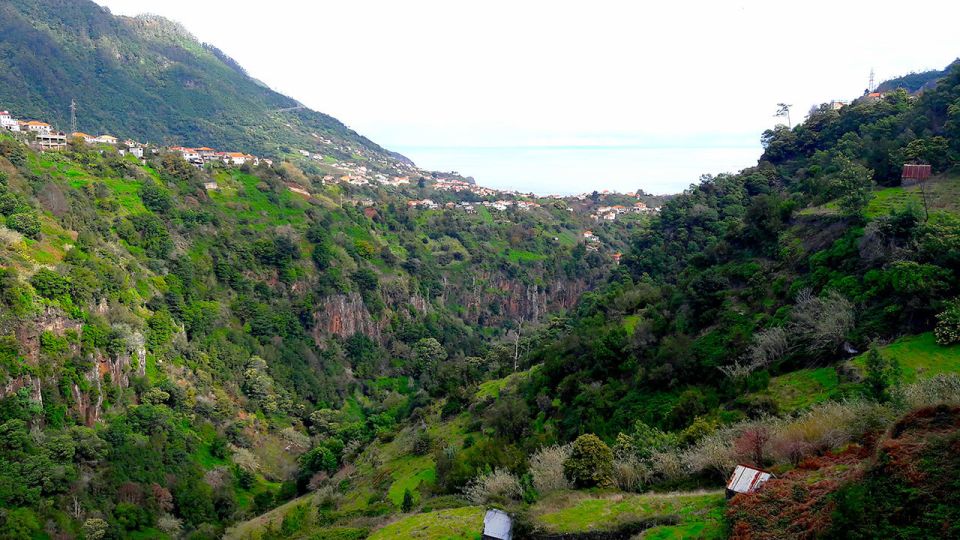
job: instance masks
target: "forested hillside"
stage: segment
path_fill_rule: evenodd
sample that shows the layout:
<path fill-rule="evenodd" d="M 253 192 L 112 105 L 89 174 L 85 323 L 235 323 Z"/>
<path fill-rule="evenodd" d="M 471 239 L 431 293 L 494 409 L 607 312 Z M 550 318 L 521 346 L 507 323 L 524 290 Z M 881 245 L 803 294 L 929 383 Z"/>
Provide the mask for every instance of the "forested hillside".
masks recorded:
<path fill-rule="evenodd" d="M 0 104 L 27 117 L 45 119 L 69 133 L 71 99 L 77 102 L 78 130 L 89 133 L 108 133 L 156 144 L 217 147 L 274 157 L 296 153 L 298 148 L 342 159 L 361 159 L 370 166 L 386 166 L 400 158 L 351 130 L 332 117 L 311 110 L 253 80 L 237 63 L 212 46 L 200 43 L 178 24 L 156 16 L 118 17 L 89 0 L 8 0 L 0 4 L 0 17 L 5 29 L 0 35 Z"/>
<path fill-rule="evenodd" d="M 510 373 L 551 313 L 574 305 L 581 292 L 599 283 L 613 265 L 610 248 L 588 250 L 580 236 L 593 221 L 558 200 L 533 209 L 418 209 L 407 204 L 410 197 L 430 195 L 429 188 L 409 188 L 409 192 L 324 184 L 291 165 L 193 168 L 177 154 L 159 154 L 144 163 L 107 145 L 92 147 L 77 139 L 66 152 L 36 153 L 10 137 L 0 135 L 0 212 L 4 217 L 0 255 L 2 363 L 0 422 L 7 442 L 0 458 L 0 500 L 7 529 L 21 527 L 55 536 L 122 537 L 139 530 L 158 536 L 192 532 L 194 537 L 219 537 L 225 525 L 306 491 L 317 468 L 333 472 L 374 437 L 389 434 L 408 421 L 411 411 L 444 396 L 447 415 L 464 409 L 480 381 Z M 317 446 L 310 439 L 337 423 L 340 442 Z"/>
<path fill-rule="evenodd" d="M 957 433 L 955 406 L 960 402 L 957 287 L 960 192 L 960 69 L 953 67 L 935 88 L 913 97 L 904 91 L 858 100 L 838 111 L 824 105 L 794 129 L 782 127 L 763 133 L 764 153 L 756 168 L 710 177 L 666 203 L 649 227 L 632 233 L 632 246 L 603 287 L 586 293 L 576 307 L 556 319 L 520 360 L 517 373 L 481 384 L 466 413 L 450 415 L 441 402 L 414 412 L 414 423 L 372 445 L 315 492 L 229 531 L 232 538 L 470 538 L 478 532 L 484 505 L 510 510 L 520 538 L 634 537 L 659 538 L 955 537 L 956 464 L 949 458 Z M 758 492 L 736 496 L 728 506 L 719 490 L 738 462 L 773 471 L 778 476 Z M 923 186 L 900 186 L 903 163 L 930 163 L 935 177 Z M 340 439 L 336 426 L 320 440 Z"/>
<path fill-rule="evenodd" d="M 323 115 L 300 108 L 251 79 L 233 62 L 163 19 L 117 19 L 88 1 L 0 3 L 0 103 L 21 114 L 62 120 L 70 99 L 78 99 L 84 129 L 152 140 L 237 147 L 278 157 L 271 165 L 190 164 L 172 149 L 149 145 L 144 159 L 77 138 L 60 153 L 31 150 L 32 135 L 0 135 L 0 538 L 478 539 L 487 507 L 507 510 L 518 538 L 925 538 L 958 536 L 957 439 L 960 411 L 960 66 L 949 67 L 932 87 L 908 77 L 836 110 L 824 104 L 798 125 L 766 131 L 759 163 L 736 174 L 709 176 L 675 198 L 595 194 L 566 200 L 463 189 L 436 172 L 397 184 L 337 181 L 334 164 L 299 161 L 299 148 L 386 173 L 399 159 Z M 723 485 L 738 462 L 776 474 L 762 489 L 725 500 Z M 929 164 L 934 176 L 922 185 L 900 185 L 903 163 Z M 626 211 L 636 202 L 664 202 L 660 211 Z"/>

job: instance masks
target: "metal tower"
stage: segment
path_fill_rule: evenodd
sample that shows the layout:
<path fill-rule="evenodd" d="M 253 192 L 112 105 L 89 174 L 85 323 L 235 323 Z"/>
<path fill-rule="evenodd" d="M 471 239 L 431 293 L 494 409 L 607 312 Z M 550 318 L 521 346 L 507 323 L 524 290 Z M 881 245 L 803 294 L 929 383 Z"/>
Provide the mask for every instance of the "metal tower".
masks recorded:
<path fill-rule="evenodd" d="M 875 86 L 875 75 L 874 70 L 875 69 L 871 68 L 869 77 L 868 88 L 869 92 L 874 92 L 876 87 Z"/>
<path fill-rule="evenodd" d="M 70 105 L 71 121 L 71 133 L 75 133 L 78 131 L 77 126 L 77 122 L 76 113 L 77 107 L 76 103 L 73 98 Z"/>

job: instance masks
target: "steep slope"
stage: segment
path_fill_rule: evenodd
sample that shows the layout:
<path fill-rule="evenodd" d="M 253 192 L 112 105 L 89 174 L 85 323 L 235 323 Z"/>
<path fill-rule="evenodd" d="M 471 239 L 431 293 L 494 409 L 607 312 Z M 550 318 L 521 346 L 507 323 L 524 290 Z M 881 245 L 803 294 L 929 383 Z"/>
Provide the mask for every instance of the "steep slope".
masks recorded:
<path fill-rule="evenodd" d="M 70 131 L 70 102 L 76 99 L 78 130 L 91 133 L 110 133 L 147 142 L 196 146 L 203 145 L 271 156 L 303 149 L 343 158 L 358 157 L 384 165 L 404 158 L 391 154 L 329 116 L 310 110 L 248 76 L 238 64 L 214 47 L 200 43 L 176 23 L 155 16 L 118 17 L 89 0 L 11 0 L 0 3 L 0 16 L 5 30 L 0 34 L 0 105 L 24 116 L 52 120 L 62 131 Z"/>
<path fill-rule="evenodd" d="M 878 85 L 876 91 L 882 93 L 891 92 L 901 88 L 911 93 L 915 93 L 920 91 L 934 88 L 939 80 L 943 78 L 951 69 L 960 64 L 960 58 L 942 70 L 932 70 L 912 73 L 884 81 Z"/>

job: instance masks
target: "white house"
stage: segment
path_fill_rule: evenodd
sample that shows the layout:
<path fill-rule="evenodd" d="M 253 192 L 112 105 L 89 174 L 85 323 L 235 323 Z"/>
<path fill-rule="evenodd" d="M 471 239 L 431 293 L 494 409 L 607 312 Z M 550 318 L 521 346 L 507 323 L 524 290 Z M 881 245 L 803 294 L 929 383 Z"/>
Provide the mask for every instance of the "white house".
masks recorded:
<path fill-rule="evenodd" d="M 246 163 L 251 160 L 252 156 L 247 155 L 239 152 L 228 152 L 224 154 L 224 160 L 229 164 L 240 166 Z"/>
<path fill-rule="evenodd" d="M 20 132 L 20 126 L 19 121 L 13 118 L 11 114 L 7 111 L 0 111 L 0 127 L 7 130 L 11 131 Z"/>
<path fill-rule="evenodd" d="M 189 162 L 192 162 L 201 160 L 201 155 L 196 149 L 183 147 L 172 147 L 171 151 L 180 153 L 182 155 L 183 159 Z"/>
<path fill-rule="evenodd" d="M 101 143 L 115 145 L 118 143 L 118 139 L 111 135 L 99 135 L 94 141 L 98 143 Z"/>
<path fill-rule="evenodd" d="M 24 125 L 29 132 L 44 134 L 49 134 L 52 130 L 52 126 L 46 123 L 38 121 L 29 121 L 22 124 Z"/>
<path fill-rule="evenodd" d="M 144 154 L 144 150 L 143 147 L 139 146 L 131 146 L 129 149 L 129 153 L 137 157 L 138 158 L 142 159 Z"/>

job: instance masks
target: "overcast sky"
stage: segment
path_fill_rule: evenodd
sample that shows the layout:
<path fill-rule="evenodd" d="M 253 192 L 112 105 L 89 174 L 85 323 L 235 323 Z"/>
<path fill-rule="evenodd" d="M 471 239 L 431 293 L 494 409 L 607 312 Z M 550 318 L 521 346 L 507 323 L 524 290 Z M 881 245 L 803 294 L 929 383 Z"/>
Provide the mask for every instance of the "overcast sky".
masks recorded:
<path fill-rule="evenodd" d="M 747 149 L 758 154 L 760 132 L 774 125 L 777 102 L 793 103 L 795 122 L 815 103 L 855 97 L 865 89 L 871 67 L 879 80 L 900 74 L 945 66 L 960 54 L 960 2 L 914 0 L 908 3 L 817 1 L 698 2 L 578 1 L 350 1 L 96 0 L 118 14 L 156 13 L 178 21 L 200 39 L 218 46 L 263 82 L 315 109 L 332 115 L 380 144 L 406 153 L 419 163 L 439 159 L 436 147 L 621 146 L 680 149 L 733 148 L 730 164 L 710 164 L 740 169 Z M 651 191 L 668 191 L 696 180 L 696 167 L 690 163 L 689 179 L 666 178 Z M 489 183 L 509 183 L 510 173 L 486 162 Z M 471 175 L 468 162 L 457 170 Z"/>

